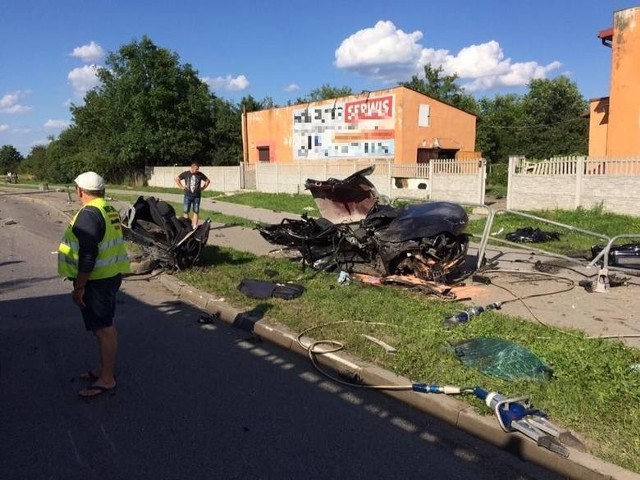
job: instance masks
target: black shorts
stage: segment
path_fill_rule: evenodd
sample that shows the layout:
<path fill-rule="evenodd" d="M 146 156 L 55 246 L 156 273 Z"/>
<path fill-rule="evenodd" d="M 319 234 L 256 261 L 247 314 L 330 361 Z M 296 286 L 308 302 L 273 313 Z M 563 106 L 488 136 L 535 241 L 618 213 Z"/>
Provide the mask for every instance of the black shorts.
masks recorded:
<path fill-rule="evenodd" d="M 115 315 L 116 300 L 116 296 L 121 284 L 122 278 L 119 273 L 117 276 L 105 279 L 95 280 L 88 281 L 85 288 L 84 297 L 85 308 L 81 309 L 82 315 L 87 332 L 97 330 L 111 326 Z"/>

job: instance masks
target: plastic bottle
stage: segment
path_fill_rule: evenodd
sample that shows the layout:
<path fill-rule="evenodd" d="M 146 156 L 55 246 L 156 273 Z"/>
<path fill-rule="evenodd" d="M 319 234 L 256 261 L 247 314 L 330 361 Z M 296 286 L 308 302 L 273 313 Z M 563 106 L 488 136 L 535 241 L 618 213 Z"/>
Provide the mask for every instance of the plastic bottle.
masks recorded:
<path fill-rule="evenodd" d="M 467 323 L 473 317 L 485 311 L 485 308 L 481 306 L 473 306 L 464 311 L 461 311 L 450 317 L 446 318 L 443 322 L 443 326 L 448 329 L 452 328 L 460 324 Z"/>

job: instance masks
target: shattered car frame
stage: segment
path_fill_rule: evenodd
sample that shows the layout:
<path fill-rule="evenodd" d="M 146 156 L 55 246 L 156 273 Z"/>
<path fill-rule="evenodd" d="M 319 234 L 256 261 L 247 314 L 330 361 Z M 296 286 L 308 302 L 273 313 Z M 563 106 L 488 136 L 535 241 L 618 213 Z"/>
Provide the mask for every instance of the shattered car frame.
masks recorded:
<path fill-rule="evenodd" d="M 468 222 L 468 215 L 462 206 L 454 203 L 438 201 L 395 206 L 381 202 L 376 188 L 366 177 L 372 173 L 375 167 L 371 166 L 341 180 L 333 178 L 322 181 L 307 179 L 305 186 L 311 193 L 318 207 L 321 218 L 312 218 L 305 214 L 299 219 L 284 219 L 281 223 L 256 227 L 268 242 L 299 250 L 305 264 L 317 270 L 330 270 L 338 268 L 350 272 L 386 277 L 395 276 L 414 277 L 419 282 L 431 282 L 446 284 L 454 282 L 457 271 L 465 262 L 468 245 L 468 237 L 464 232 Z"/>
<path fill-rule="evenodd" d="M 169 203 L 152 197 L 144 198 L 140 196 L 134 204 L 130 206 L 122 222 L 124 238 L 139 245 L 142 249 L 149 271 L 160 268 L 172 271 L 177 270 L 182 270 L 192 267 L 199 258 L 202 250 L 208 239 L 210 227 L 210 220 L 206 220 L 194 230 L 190 219 L 177 217 L 174 209 Z"/>

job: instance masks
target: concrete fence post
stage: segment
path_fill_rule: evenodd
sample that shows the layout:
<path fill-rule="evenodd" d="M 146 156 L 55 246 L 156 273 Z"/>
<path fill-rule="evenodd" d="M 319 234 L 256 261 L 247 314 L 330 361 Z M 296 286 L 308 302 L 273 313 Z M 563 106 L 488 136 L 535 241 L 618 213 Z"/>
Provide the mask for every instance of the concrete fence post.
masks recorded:
<path fill-rule="evenodd" d="M 511 210 L 513 200 L 512 198 L 513 194 L 515 170 L 516 161 L 518 157 L 511 156 L 509 157 L 508 172 L 507 197 L 506 208 Z"/>
<path fill-rule="evenodd" d="M 428 198 L 432 200 L 434 188 L 434 162 L 438 160 L 431 160 L 428 164 Z"/>
<path fill-rule="evenodd" d="M 479 189 L 479 194 L 480 204 L 485 204 L 486 176 L 486 161 L 483 157 L 483 159 L 479 160 L 479 169 L 478 173 Z"/>
<path fill-rule="evenodd" d="M 582 194 L 582 180 L 584 169 L 584 157 L 580 156 L 576 157 L 575 166 L 576 166 L 575 179 L 575 191 L 574 208 L 578 208 L 581 204 Z"/>
<path fill-rule="evenodd" d="M 390 198 L 392 197 L 393 187 L 392 164 L 392 160 L 391 159 L 387 159 L 387 175 L 388 193 L 388 197 Z"/>

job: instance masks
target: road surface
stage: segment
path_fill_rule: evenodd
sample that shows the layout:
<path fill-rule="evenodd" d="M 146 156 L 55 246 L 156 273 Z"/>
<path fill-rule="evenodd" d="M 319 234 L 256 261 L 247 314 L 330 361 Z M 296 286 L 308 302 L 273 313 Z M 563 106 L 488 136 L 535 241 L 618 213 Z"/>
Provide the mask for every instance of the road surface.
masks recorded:
<path fill-rule="evenodd" d="M 245 332 L 223 324 L 200 325 L 199 312 L 179 302 L 155 280 L 127 279 L 118 300 L 117 323 L 120 335 L 116 393 L 88 401 L 78 399 L 77 393 L 84 385 L 77 375 L 95 365 L 97 349 L 92 335 L 85 331 L 78 311 L 71 302 L 70 285 L 57 277 L 55 251 L 67 220 L 47 203 L 45 195 L 0 192 L 0 464 L 0 477 L 7 479 L 326 479 L 389 479 L 421 477 L 435 479 L 554 479 L 559 477 L 495 448 L 375 391 L 355 391 L 332 383 L 318 374 L 306 359 L 268 344 L 252 342 Z"/>

